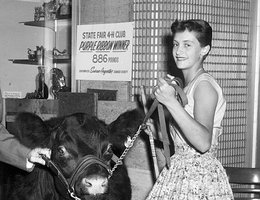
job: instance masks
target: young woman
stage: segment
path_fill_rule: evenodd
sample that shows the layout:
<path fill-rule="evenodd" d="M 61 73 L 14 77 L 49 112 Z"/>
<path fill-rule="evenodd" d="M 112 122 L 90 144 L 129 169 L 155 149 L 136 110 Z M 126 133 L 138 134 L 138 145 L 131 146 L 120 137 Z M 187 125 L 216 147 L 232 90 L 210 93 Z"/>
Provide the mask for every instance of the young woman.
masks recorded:
<path fill-rule="evenodd" d="M 50 158 L 51 151 L 49 149 L 45 148 L 40 148 L 30 149 L 21 144 L 12 134 L 10 134 L 2 124 L 3 108 L 3 104 L 1 90 L 0 91 L 0 161 L 1 161 L 14 166 L 21 169 L 25 170 L 29 172 L 33 170 L 34 168 L 34 163 L 38 163 L 44 165 L 45 165 L 45 161 L 42 159 L 41 154 L 43 154 Z"/>
<path fill-rule="evenodd" d="M 172 24 L 173 40 L 173 48 L 172 53 L 177 67 L 182 70 L 185 81 L 185 86 L 184 90 L 188 99 L 188 104 L 183 108 L 176 98 L 174 88 L 168 84 L 164 79 L 160 79 L 154 93 L 157 100 L 167 107 L 174 121 L 177 126 L 170 125 L 171 135 L 174 141 L 175 153 L 171 158 L 171 167 L 163 169 L 161 173 L 146 200 L 156 199 L 157 200 L 185 200 L 210 199 L 229 200 L 234 198 L 224 169 L 220 162 L 216 159 L 217 144 L 217 139 L 221 132 L 221 124 L 226 108 L 226 102 L 223 96 L 222 90 L 214 78 L 203 69 L 203 62 L 210 51 L 212 39 L 212 28 L 208 23 L 202 20 L 186 20 L 184 21 L 176 21 Z"/>

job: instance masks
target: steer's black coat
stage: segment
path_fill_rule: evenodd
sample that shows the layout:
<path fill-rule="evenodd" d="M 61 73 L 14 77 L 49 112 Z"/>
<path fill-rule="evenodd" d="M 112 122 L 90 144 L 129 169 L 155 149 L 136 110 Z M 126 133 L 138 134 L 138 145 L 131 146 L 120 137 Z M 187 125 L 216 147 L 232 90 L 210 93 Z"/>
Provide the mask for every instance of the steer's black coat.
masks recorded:
<path fill-rule="evenodd" d="M 114 122 L 108 125 L 95 117 L 91 117 L 83 113 L 78 113 L 63 117 L 50 119 L 52 120 L 43 121 L 38 116 L 31 113 L 22 113 L 18 114 L 15 123 L 17 130 L 15 134 L 23 144 L 31 148 L 38 146 L 43 147 L 48 147 L 52 149 L 52 159 L 59 167 L 66 178 L 70 178 L 74 169 L 81 158 L 86 155 L 94 155 L 109 165 L 111 164 L 112 151 L 110 143 L 119 155 L 123 150 L 123 144 L 127 136 L 123 134 L 133 135 L 141 122 L 142 116 L 140 112 L 133 110 L 125 113 Z M 59 189 L 60 185 L 54 184 L 57 182 L 49 169 L 44 166 L 36 165 L 33 171 L 29 173 L 18 170 L 15 175 L 11 175 L 8 179 L 7 200 L 51 200 L 66 199 L 63 191 Z M 84 178 L 94 172 L 94 177 L 105 175 L 108 176 L 107 172 L 102 167 L 93 165 L 91 169 L 85 170 L 81 178 L 76 184 L 76 191 L 82 200 L 131 200 L 131 186 L 127 171 L 124 165 L 119 166 L 115 171 L 113 175 L 108 181 L 108 185 L 105 194 L 89 195 L 89 190 L 85 188 Z"/>

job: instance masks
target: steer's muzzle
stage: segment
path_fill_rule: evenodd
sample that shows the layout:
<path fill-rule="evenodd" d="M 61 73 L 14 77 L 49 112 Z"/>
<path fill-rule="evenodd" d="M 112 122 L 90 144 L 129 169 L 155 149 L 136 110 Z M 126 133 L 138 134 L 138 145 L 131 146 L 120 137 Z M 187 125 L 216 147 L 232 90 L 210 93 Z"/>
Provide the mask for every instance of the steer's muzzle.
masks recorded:
<path fill-rule="evenodd" d="M 106 193 L 108 189 L 108 178 L 110 174 L 110 170 L 109 166 L 104 163 L 103 161 L 98 158 L 94 156 L 88 155 L 89 156 L 85 156 L 76 168 L 71 178 L 69 183 L 70 187 L 74 188 L 76 195 L 82 198 L 82 200 L 85 195 L 101 195 Z"/>

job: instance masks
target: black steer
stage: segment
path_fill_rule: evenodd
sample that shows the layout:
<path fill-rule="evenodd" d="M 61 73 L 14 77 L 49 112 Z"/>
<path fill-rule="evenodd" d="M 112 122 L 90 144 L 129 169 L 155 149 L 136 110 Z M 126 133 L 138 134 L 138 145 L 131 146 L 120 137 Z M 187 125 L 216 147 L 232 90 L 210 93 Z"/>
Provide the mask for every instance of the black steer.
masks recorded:
<path fill-rule="evenodd" d="M 100 120 L 95 117 L 91 117 L 86 114 L 80 113 L 73 114 L 69 116 L 43 121 L 36 115 L 29 113 L 20 113 L 16 119 L 16 135 L 22 143 L 31 148 L 38 146 L 52 148 L 52 153 L 51 160 L 61 172 L 67 181 L 74 189 L 74 194 L 81 200 L 131 200 L 131 185 L 125 165 L 119 165 L 110 178 L 110 170 L 114 163 L 111 160 L 113 154 L 112 149 L 114 147 L 119 155 L 123 150 L 122 145 L 127 137 L 125 134 L 132 136 L 140 125 L 142 117 L 138 111 L 133 111 L 129 111 L 123 114 L 124 121 L 119 127 L 117 124 L 122 122 L 122 117 L 109 125 Z M 36 165 L 33 171 L 29 173 L 20 171 L 8 179 L 7 199 L 14 200 L 22 199 L 27 200 L 46 200 L 73 199 L 68 194 L 67 189 L 53 172 L 45 166 Z M 75 168 L 81 169 L 75 174 Z M 130 123 L 130 121 L 135 121 L 135 123 Z"/>

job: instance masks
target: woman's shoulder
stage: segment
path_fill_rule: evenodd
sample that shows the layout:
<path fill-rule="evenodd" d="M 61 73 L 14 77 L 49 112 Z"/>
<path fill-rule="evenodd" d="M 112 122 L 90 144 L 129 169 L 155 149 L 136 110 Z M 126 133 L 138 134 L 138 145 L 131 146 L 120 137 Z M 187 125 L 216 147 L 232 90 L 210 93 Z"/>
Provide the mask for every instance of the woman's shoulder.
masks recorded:
<path fill-rule="evenodd" d="M 201 82 L 205 82 L 205 81 L 212 85 L 214 88 L 218 90 L 221 89 L 221 88 L 216 79 L 210 74 L 206 72 L 201 74 L 197 77 L 197 80 L 195 80 L 194 87 L 198 86 Z"/>
<path fill-rule="evenodd" d="M 208 80 L 212 81 L 216 81 L 214 77 L 210 74 L 207 72 L 203 72 L 205 73 L 202 73 L 198 76 L 196 81 Z"/>
<path fill-rule="evenodd" d="M 188 89 L 187 93 L 188 93 L 192 94 L 195 90 L 200 84 L 200 83 L 204 83 L 208 84 L 217 91 L 218 94 L 221 94 L 222 93 L 222 89 L 214 77 L 210 74 L 206 72 L 201 74 L 196 78 L 196 79 L 190 88 Z"/>

